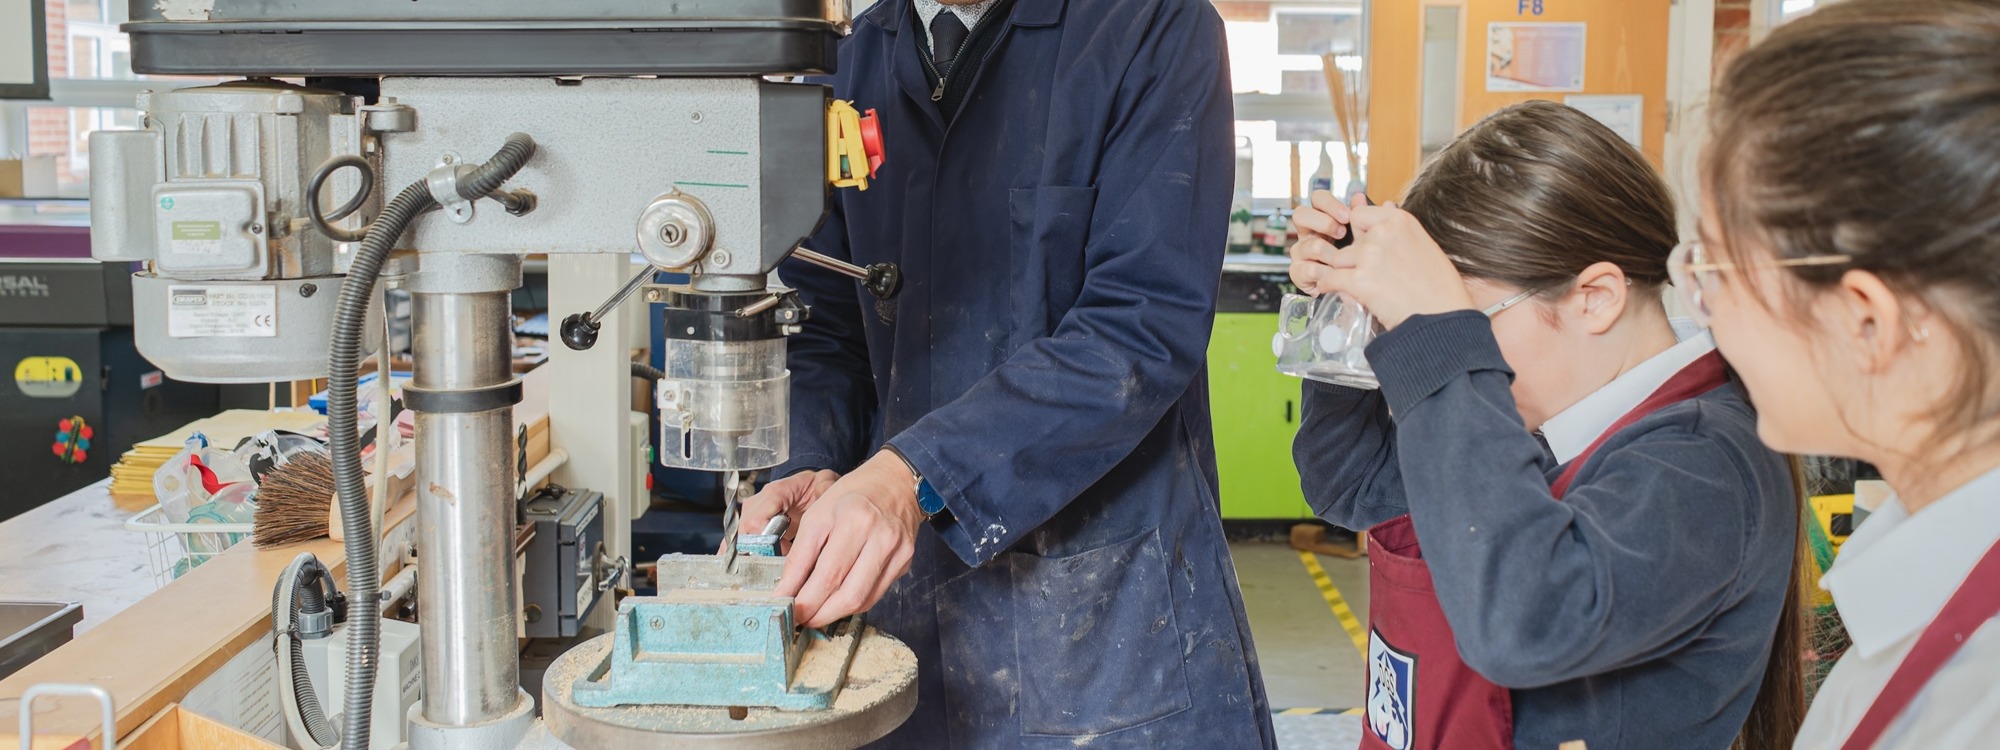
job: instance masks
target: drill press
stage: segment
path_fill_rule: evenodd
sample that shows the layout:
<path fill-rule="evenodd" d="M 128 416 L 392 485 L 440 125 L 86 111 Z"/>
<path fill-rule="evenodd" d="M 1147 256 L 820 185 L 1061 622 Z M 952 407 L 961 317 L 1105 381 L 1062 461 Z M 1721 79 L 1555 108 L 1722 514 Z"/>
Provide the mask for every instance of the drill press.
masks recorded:
<path fill-rule="evenodd" d="M 242 81 L 145 95 L 146 129 L 93 138 L 94 255 L 148 264 L 133 280 L 140 350 L 175 378 L 200 382 L 255 382 L 328 376 L 336 482 L 348 529 L 349 596 L 371 601 L 380 582 L 353 432 L 355 367 L 374 344 L 376 285 L 393 278 L 414 297 L 413 376 L 405 401 L 417 415 L 419 566 L 423 702 L 408 715 L 410 748 L 857 746 L 889 732 L 914 709 L 914 661 L 906 647 L 854 620 L 821 632 L 796 627 L 787 598 L 772 595 L 780 557 L 737 553 L 733 526 L 727 554 L 662 559 L 662 596 L 625 600 L 614 632 L 572 650 L 550 673 L 541 710 L 519 687 L 512 524 L 515 484 L 510 407 L 521 393 L 509 366 L 508 296 L 530 254 L 642 252 L 649 266 L 603 307 L 565 322 L 561 337 L 574 348 L 594 344 L 596 322 L 636 291 L 668 305 L 659 454 L 668 465 L 726 473 L 733 514 L 749 473 L 785 460 L 788 387 L 784 342 L 809 312 L 769 275 L 819 223 L 834 185 L 862 188 L 879 160 L 880 133 L 822 86 L 765 81 L 768 76 L 830 73 L 847 4 L 822 0 L 607 0 L 583 9 L 531 0 L 435 5 L 389 0 L 293 4 L 251 0 L 132 0 L 133 69 L 141 73 L 240 76 Z M 355 608 L 341 747 L 367 747 L 375 631 L 371 607 Z M 894 267 L 861 269 L 811 255 L 863 278 L 876 294 L 894 294 Z M 656 267 L 690 274 L 689 284 L 668 288 L 645 284 Z"/>

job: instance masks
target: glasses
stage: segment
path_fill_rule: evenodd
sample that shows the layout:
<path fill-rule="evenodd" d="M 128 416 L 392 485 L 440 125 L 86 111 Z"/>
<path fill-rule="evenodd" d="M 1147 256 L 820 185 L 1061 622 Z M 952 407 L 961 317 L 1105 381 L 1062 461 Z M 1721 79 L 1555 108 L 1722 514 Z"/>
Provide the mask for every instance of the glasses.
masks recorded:
<path fill-rule="evenodd" d="M 1504 311 L 1525 301 L 1547 290 L 1543 289 L 1532 289 L 1520 292 L 1482 310 L 1481 311 L 1484 316 L 1491 318 Z"/>
<path fill-rule="evenodd" d="M 1693 240 L 1677 245 L 1669 255 L 1667 264 L 1670 280 L 1697 324 L 1706 327 L 1709 322 L 1709 311 L 1705 303 L 1704 287 L 1714 283 L 1716 274 L 1722 271 L 1741 269 L 1743 265 L 1725 261 L 1715 261 L 1710 258 L 1702 241 Z M 1852 262 L 1852 257 L 1847 255 L 1825 255 L 1796 258 L 1776 259 L 1754 263 L 1750 267 L 1773 268 L 1838 265 Z"/>

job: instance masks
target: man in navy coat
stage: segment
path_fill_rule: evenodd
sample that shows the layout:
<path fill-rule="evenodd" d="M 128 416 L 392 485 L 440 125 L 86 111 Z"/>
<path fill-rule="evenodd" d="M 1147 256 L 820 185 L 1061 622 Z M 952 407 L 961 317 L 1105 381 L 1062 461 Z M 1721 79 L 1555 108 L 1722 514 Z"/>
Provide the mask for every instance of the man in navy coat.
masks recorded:
<path fill-rule="evenodd" d="M 1222 21 L 1208 0 L 883 0 L 858 18 L 840 50 L 834 95 L 880 114 L 887 152 L 883 171 L 867 191 L 841 191 L 810 248 L 861 264 L 898 262 L 906 279 L 898 297 L 879 302 L 852 280 L 794 261 L 779 271 L 812 309 L 804 331 L 790 339 L 792 458 L 745 508 L 746 529 L 784 512 L 797 521 L 780 593 L 795 594 L 799 620 L 817 626 L 856 612 L 913 647 L 920 663 L 918 710 L 884 745 L 911 748 L 1273 748 L 1269 710 L 1220 520 L 1205 367 L 1233 182 L 1233 108 Z"/>

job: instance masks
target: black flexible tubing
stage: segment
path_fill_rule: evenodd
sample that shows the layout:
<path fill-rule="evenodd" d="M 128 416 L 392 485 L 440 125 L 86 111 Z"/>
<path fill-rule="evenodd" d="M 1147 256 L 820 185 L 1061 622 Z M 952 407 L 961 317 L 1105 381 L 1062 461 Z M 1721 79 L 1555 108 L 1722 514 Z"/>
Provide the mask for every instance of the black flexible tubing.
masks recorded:
<path fill-rule="evenodd" d="M 371 510 L 360 462 L 361 445 L 357 429 L 356 385 L 367 311 L 379 273 L 393 246 L 416 216 L 436 204 L 425 184 L 420 181 L 403 190 L 368 229 L 345 279 L 337 305 L 330 357 L 328 401 L 329 444 L 342 518 L 350 600 L 363 603 L 349 619 L 345 706 L 341 746 L 345 750 L 367 750 L 371 738 L 373 697 L 379 646 L 379 611 L 367 605 L 379 599 L 380 578 L 371 520 Z"/>

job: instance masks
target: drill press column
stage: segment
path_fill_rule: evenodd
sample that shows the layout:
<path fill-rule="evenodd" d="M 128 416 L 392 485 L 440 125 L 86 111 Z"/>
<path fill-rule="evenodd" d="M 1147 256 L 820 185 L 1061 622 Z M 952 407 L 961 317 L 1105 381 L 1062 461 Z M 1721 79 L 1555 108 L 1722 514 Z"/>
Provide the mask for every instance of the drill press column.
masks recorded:
<path fill-rule="evenodd" d="M 513 384 L 508 289 L 519 282 L 518 256 L 426 256 L 413 290 L 413 388 L 405 389 L 416 415 L 420 535 L 419 604 L 423 617 L 421 648 L 424 663 L 423 718 L 441 726 L 469 726 L 499 718 L 515 710 L 519 696 L 513 536 L 515 468 L 512 452 L 512 404 L 518 400 L 518 386 Z"/>

